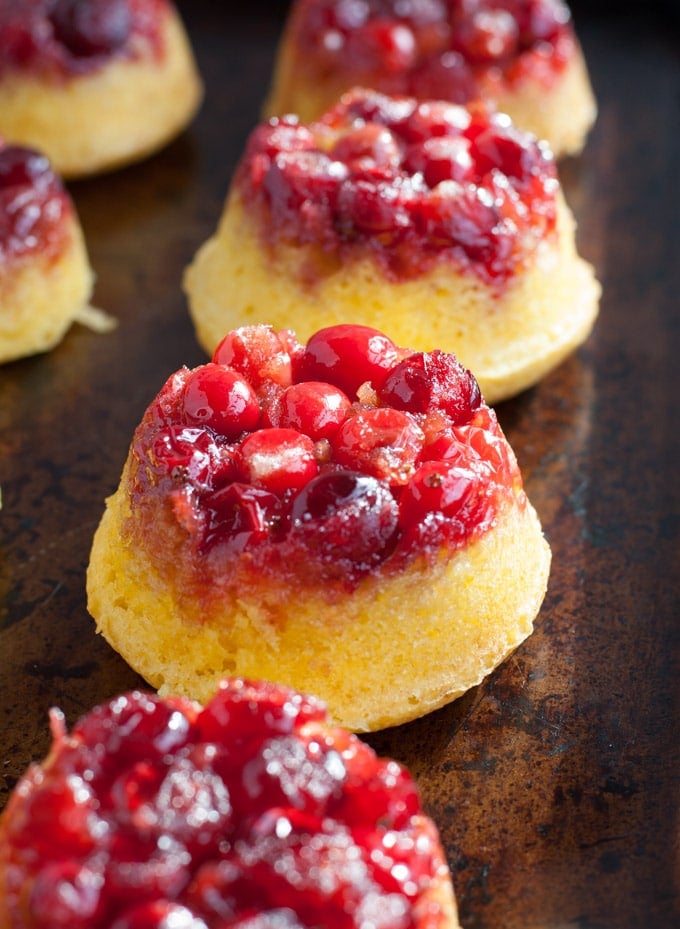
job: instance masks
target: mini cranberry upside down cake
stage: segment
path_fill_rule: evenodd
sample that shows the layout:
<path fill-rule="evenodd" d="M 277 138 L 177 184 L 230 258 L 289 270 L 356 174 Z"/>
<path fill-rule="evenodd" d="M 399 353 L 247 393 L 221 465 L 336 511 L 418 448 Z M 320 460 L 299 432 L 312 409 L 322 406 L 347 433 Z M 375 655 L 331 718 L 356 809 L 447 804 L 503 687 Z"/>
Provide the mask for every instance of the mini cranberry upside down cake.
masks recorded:
<path fill-rule="evenodd" d="M 202 96 L 202 85 L 185 30 L 173 4 L 166 0 L 0 0 L 0 132 L 12 141 L 38 148 L 49 156 L 57 171 L 67 179 L 112 169 L 147 156 L 166 144 L 191 122 Z"/>
<path fill-rule="evenodd" d="M 529 634 L 546 590 L 551 555 L 535 512 L 525 495 L 517 462 L 492 410 L 482 401 L 475 378 L 450 354 L 403 351 L 378 330 L 348 324 L 320 330 L 302 347 L 290 331 L 278 333 L 262 324 L 227 333 L 209 364 L 173 373 L 148 409 L 136 431 L 118 489 L 109 500 L 93 542 L 87 580 L 89 610 L 107 641 L 159 691 L 205 700 L 220 679 L 231 674 L 281 682 L 321 697 L 335 722 L 358 732 L 407 721 L 445 704 L 479 682 Z"/>
<path fill-rule="evenodd" d="M 321 703 L 289 689 L 234 679 L 224 681 L 205 707 L 173 696 L 165 700 L 135 690 L 94 708 L 67 733 L 62 713 L 52 710 L 52 748 L 44 763 L 33 765 L 19 782 L 0 821 L 0 929 L 340 929 L 458 929 L 454 892 L 436 826 L 422 811 L 417 788 L 409 773 L 394 760 L 380 758 L 356 736 L 329 725 Z"/>
<path fill-rule="evenodd" d="M 361 323 L 389 332 L 396 342 L 424 350 L 439 348 L 453 352 L 476 375 L 487 403 L 496 403 L 538 382 L 588 337 L 598 310 L 600 289 L 590 265 L 576 253 L 574 220 L 564 200 L 550 151 L 532 136 L 517 130 L 506 117 L 442 102 L 419 103 L 413 98 L 395 98 L 359 89 L 348 94 L 317 123 L 305 124 L 288 117 L 263 123 L 253 131 L 239 165 L 216 233 L 202 246 L 185 274 L 185 288 L 198 339 L 210 354 L 227 329 L 265 319 L 277 328 L 293 327 L 301 338 L 330 323 Z"/>
<path fill-rule="evenodd" d="M 93 289 L 93 277 L 79 220 L 68 192 L 44 155 L 26 147 L 7 144 L 0 138 L 0 364 L 50 349 L 60 341 L 72 322 L 99 323 L 100 317 L 88 304 Z"/>
<path fill-rule="evenodd" d="M 557 157 L 581 152 L 596 116 L 596 105 L 581 47 L 576 36 L 568 7 L 559 0 L 367 0 L 351 4 L 343 0 L 295 0 L 280 44 L 273 83 L 265 109 L 266 116 L 295 113 L 306 121 L 316 119 L 344 92 L 359 84 L 385 92 L 460 103 L 481 99 L 493 102 L 497 109 L 508 113 L 517 125 L 548 141 Z"/>

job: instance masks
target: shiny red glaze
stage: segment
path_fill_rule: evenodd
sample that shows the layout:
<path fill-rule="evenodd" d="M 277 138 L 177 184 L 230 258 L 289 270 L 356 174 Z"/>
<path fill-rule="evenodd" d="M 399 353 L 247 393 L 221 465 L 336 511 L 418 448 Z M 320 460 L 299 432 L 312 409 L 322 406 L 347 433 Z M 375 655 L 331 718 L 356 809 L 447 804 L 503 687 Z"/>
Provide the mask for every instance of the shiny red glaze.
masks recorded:
<path fill-rule="evenodd" d="M 32 767 L 11 797 L 3 819 L 3 859 L 8 865 L 3 904 L 14 929 L 224 929 L 236 926 L 265 929 L 313 929 L 318 926 L 363 929 L 365 913 L 382 913 L 391 927 L 415 928 L 419 903 L 429 887 L 435 863 L 440 862 L 435 831 L 420 831 L 421 808 L 416 787 L 408 772 L 395 761 L 380 758 L 354 734 L 329 726 L 322 703 L 276 684 L 234 679 L 225 681 L 206 706 L 134 691 L 97 707 L 78 722 L 69 735 L 62 727 L 55 729 L 52 750 L 42 768 Z M 50 823 L 43 811 L 54 810 Z"/>
<path fill-rule="evenodd" d="M 344 324 L 321 329 L 301 347 L 292 333 L 276 334 L 265 325 L 227 334 L 217 355 L 240 365 L 241 372 L 218 362 L 173 374 L 148 409 L 133 439 L 131 465 L 132 543 L 143 543 L 151 558 L 181 574 L 199 593 L 226 584 L 240 592 L 268 577 L 277 587 L 306 585 L 323 590 L 329 581 L 351 590 L 371 573 L 396 571 L 421 554 L 433 557 L 456 548 L 485 531 L 504 502 L 524 500 L 517 464 L 490 410 L 483 404 L 476 380 L 452 355 L 440 352 L 408 352 L 375 328 Z M 422 466 L 433 464 L 448 472 L 452 463 L 474 476 L 466 494 L 437 494 L 427 485 L 420 487 Z M 272 368 L 293 381 L 286 388 L 262 373 L 267 367 L 266 345 L 272 346 Z M 238 409 L 231 401 L 234 384 L 249 403 Z M 242 410 L 246 409 L 254 424 L 247 429 Z M 245 379 L 252 370 L 253 385 Z"/>
<path fill-rule="evenodd" d="M 68 241 L 66 223 L 72 219 L 73 209 L 71 201 L 61 181 L 54 173 L 47 158 L 32 149 L 4 143 L 0 138 L 0 264 L 6 260 L 27 258 L 33 255 L 57 257 Z"/>
<path fill-rule="evenodd" d="M 99 69 L 114 57 L 134 58 L 142 54 L 158 55 L 162 53 L 161 31 L 162 19 L 168 8 L 167 0 L 27 0 L 0 0 L 0 70 L 22 70 L 57 79 L 72 77 Z"/>
<path fill-rule="evenodd" d="M 347 94 L 316 123 L 301 125 L 286 116 L 259 127 L 251 135 L 235 179 L 247 210 L 255 208 L 263 238 L 271 244 L 282 240 L 338 253 L 343 262 L 369 257 L 377 261 L 388 278 L 407 279 L 424 275 L 439 261 L 500 287 L 535 254 L 536 242 L 555 232 L 557 180 L 553 157 L 544 144 L 512 126 L 505 115 L 491 113 L 479 102 L 468 109 L 440 101 L 418 103 L 415 97 L 390 97 L 372 90 L 357 89 Z"/>

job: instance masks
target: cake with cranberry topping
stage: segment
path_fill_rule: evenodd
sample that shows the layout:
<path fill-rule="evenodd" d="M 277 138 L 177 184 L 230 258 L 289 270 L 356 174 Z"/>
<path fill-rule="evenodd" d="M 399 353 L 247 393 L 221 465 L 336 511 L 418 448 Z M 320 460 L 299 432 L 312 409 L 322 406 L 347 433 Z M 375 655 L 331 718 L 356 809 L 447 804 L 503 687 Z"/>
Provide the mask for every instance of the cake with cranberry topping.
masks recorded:
<path fill-rule="evenodd" d="M 47 158 L 34 150 L 6 143 L 0 138 L 0 363 L 48 350 L 58 343 L 74 321 L 92 323 L 97 313 L 88 304 L 93 286 L 93 279 L 81 226 L 72 201 L 61 180 L 54 172 Z"/>
<path fill-rule="evenodd" d="M 211 353 L 225 330 L 265 319 L 277 328 L 293 327 L 301 338 L 330 323 L 359 323 L 387 331 L 398 343 L 424 350 L 436 348 L 452 351 L 475 373 L 487 402 L 495 403 L 536 383 L 588 337 L 598 310 L 599 288 L 592 268 L 575 250 L 575 222 L 564 200 L 552 156 L 545 144 L 483 107 L 464 107 L 439 101 L 426 103 L 357 89 L 349 93 L 318 122 L 306 124 L 289 117 L 262 122 L 252 133 L 237 170 L 216 232 L 203 244 L 185 274 L 185 287 L 199 342 Z"/>
<path fill-rule="evenodd" d="M 201 100 L 202 86 L 185 29 L 173 4 L 165 0 L 0 0 L 0 132 L 12 141 L 44 150 L 61 176 L 69 178 L 105 171 L 145 157 L 165 145 L 190 123 Z"/>
<path fill-rule="evenodd" d="M 561 0 L 400 0 L 365 0 L 359 3 L 347 3 L 342 0 L 295 0 L 281 41 L 270 96 L 265 107 L 266 116 L 295 113 L 306 122 L 318 118 L 344 92 L 358 84 L 388 93 L 461 103 L 479 99 L 491 101 L 499 111 L 507 112 L 517 125 L 548 141 L 557 156 L 580 153 L 596 115 L 596 106 L 582 50 L 575 33 L 569 9 Z"/>
<path fill-rule="evenodd" d="M 459 929 L 449 870 L 434 821 L 423 812 L 415 782 L 399 762 L 380 758 L 356 736 L 330 725 L 321 702 L 290 689 L 238 679 L 224 680 L 205 707 L 177 697 L 162 698 L 138 691 L 126 693 L 89 711 L 68 733 L 62 712 L 51 711 L 52 747 L 44 762 L 32 765 L 17 785 L 0 820 L 0 929 L 255 929 Z"/>
<path fill-rule="evenodd" d="M 118 489 L 109 499 L 93 542 L 87 577 L 88 607 L 106 640 L 162 694 L 173 693 L 204 701 L 221 678 L 233 674 L 279 682 L 321 697 L 335 722 L 358 732 L 406 722 L 446 703 L 478 683 L 530 633 L 546 589 L 551 553 L 523 487 L 517 462 L 492 410 L 483 402 L 475 379 L 450 353 L 407 351 L 370 326 L 340 325 L 317 331 L 303 347 L 292 334 L 260 324 L 228 332 L 208 364 L 175 371 L 149 406 L 134 435 Z"/>

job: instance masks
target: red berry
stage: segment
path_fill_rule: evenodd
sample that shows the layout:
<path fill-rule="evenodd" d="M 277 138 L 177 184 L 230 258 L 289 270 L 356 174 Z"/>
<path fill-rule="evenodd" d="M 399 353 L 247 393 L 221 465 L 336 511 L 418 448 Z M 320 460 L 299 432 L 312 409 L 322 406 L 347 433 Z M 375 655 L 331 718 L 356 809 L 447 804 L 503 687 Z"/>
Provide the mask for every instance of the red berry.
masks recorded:
<path fill-rule="evenodd" d="M 410 223 L 410 215 L 407 207 L 408 193 L 406 188 L 400 188 L 392 183 L 360 177 L 356 179 L 349 179 L 340 190 L 337 203 L 338 222 L 350 238 L 357 233 L 368 236 L 384 234 L 395 235 L 407 229 Z"/>
<path fill-rule="evenodd" d="M 433 187 L 445 180 L 452 180 L 460 182 L 468 182 L 473 180 L 475 173 L 475 165 L 470 152 L 470 142 L 462 136 L 443 136 L 430 138 L 409 150 L 406 163 L 409 170 L 421 172 L 428 186 Z"/>
<path fill-rule="evenodd" d="M 162 700 L 154 695 L 133 691 L 97 707 L 79 721 L 74 727 L 72 735 L 75 740 L 85 746 L 93 744 L 97 747 L 96 760 L 101 756 L 103 774 L 107 773 L 105 762 L 119 756 L 119 763 L 133 764 L 138 760 L 156 760 L 166 754 L 178 751 L 190 741 L 196 709 L 187 700 Z"/>
<path fill-rule="evenodd" d="M 476 63 L 487 63 L 512 56 L 516 50 L 518 39 L 518 27 L 515 17 L 506 10 L 499 8 L 487 10 L 483 9 L 471 15 L 462 16 L 454 25 L 452 31 L 452 47 L 460 52 L 470 61 Z"/>
<path fill-rule="evenodd" d="M 87 56 L 111 53 L 125 44 L 130 34 L 132 26 L 132 16 L 128 0 L 89 0 L 85 3 L 80 0 L 54 0 L 49 14 L 57 40 L 67 47 L 71 53 L 77 56 Z"/>
<path fill-rule="evenodd" d="M 189 482 L 195 489 L 206 490 L 220 483 L 219 478 L 225 480 L 234 474 L 229 447 L 220 445 L 215 440 L 214 434 L 206 428 L 194 427 L 174 427 L 170 426 L 159 431 L 152 441 L 148 453 L 140 452 L 159 475 L 168 476 L 175 482 Z"/>
<path fill-rule="evenodd" d="M 359 70 L 372 70 L 379 69 L 388 72 L 400 72 L 408 68 L 413 64 L 417 51 L 414 35 L 408 24 L 389 18 L 382 19 L 374 18 L 360 28 L 352 31 L 348 34 L 348 54 L 352 57 L 355 67 Z"/>
<path fill-rule="evenodd" d="M 206 520 L 199 547 L 202 551 L 206 551 L 216 544 L 225 543 L 232 552 L 240 552 L 269 539 L 276 534 L 280 520 L 280 501 L 278 496 L 264 489 L 252 486 L 238 481 L 234 481 L 206 496 L 202 502 Z"/>
<path fill-rule="evenodd" d="M 212 360 L 214 363 L 224 365 L 239 372 L 256 391 L 265 382 L 270 381 L 286 388 L 291 382 L 291 358 L 280 337 L 271 326 L 258 324 L 240 327 L 228 333 L 215 349 Z"/>
<path fill-rule="evenodd" d="M 241 745 L 253 738 L 289 734 L 296 728 L 307 722 L 324 720 L 326 713 L 323 704 L 316 698 L 303 695 L 293 689 L 269 683 L 252 682 L 241 678 L 223 680 L 214 697 L 208 702 L 198 717 L 197 724 L 199 735 L 204 741 L 215 742 L 223 740 L 226 730 L 230 735 L 230 743 Z"/>
<path fill-rule="evenodd" d="M 314 135 L 306 125 L 300 123 L 296 116 L 284 116 L 280 118 L 274 118 L 257 126 L 249 138 L 247 154 L 262 153 L 272 160 L 279 152 L 307 151 L 316 147 Z"/>
<path fill-rule="evenodd" d="M 317 553 L 323 567 L 327 570 L 341 575 L 349 571 L 366 570 L 381 560 L 393 537 L 397 522 L 397 504 L 388 488 L 374 478 L 349 471 L 331 471 L 321 474 L 308 484 L 294 500 L 291 515 L 291 540 L 302 540 L 307 549 Z"/>
<path fill-rule="evenodd" d="M 383 125 L 373 122 L 368 122 L 351 129 L 339 138 L 329 153 L 331 157 L 345 163 L 351 171 L 355 172 L 376 167 L 386 167 L 394 169 L 399 166 L 401 159 L 400 147 L 393 133 Z"/>
<path fill-rule="evenodd" d="M 293 735 L 283 735 L 268 739 L 260 745 L 257 752 L 243 764 L 237 796 L 243 797 L 246 805 L 256 804 L 262 808 L 281 807 L 291 807 L 322 818 L 331 799 L 340 795 L 347 774 L 344 762 L 336 749 L 317 736 L 316 728 L 313 724 Z"/>
<path fill-rule="evenodd" d="M 299 363 L 299 379 L 324 381 L 337 387 L 352 399 L 356 397 L 356 391 L 363 384 L 369 381 L 375 389 L 382 383 L 388 371 L 395 366 L 402 356 L 392 340 L 377 329 L 365 326 L 350 324 L 341 324 L 318 330 L 308 341 Z"/>
<path fill-rule="evenodd" d="M 478 385 L 473 375 L 461 365 L 454 355 L 435 350 L 427 353 L 420 352 L 410 355 L 392 370 L 378 390 L 379 401 L 397 409 L 406 410 L 412 413 L 427 413 L 433 410 L 440 410 L 450 416 L 455 423 L 467 421 L 482 402 Z"/>
<path fill-rule="evenodd" d="M 29 148 L 13 145 L 3 145 L 0 141 L 0 190 L 12 187 L 23 186 L 29 187 L 45 180 L 49 181 L 54 178 L 53 172 L 47 157 Z"/>
<path fill-rule="evenodd" d="M 186 381 L 183 398 L 183 410 L 186 422 L 190 424 L 201 424 L 230 439 L 236 438 L 257 425 L 260 413 L 256 394 L 250 385 L 239 372 L 219 364 L 209 363 L 190 372 Z"/>
<path fill-rule="evenodd" d="M 354 415 L 348 417 L 332 439 L 334 460 L 342 466 L 376 477 L 393 485 L 406 483 L 414 470 L 416 460 L 421 450 L 424 437 L 421 429 L 410 415 L 398 409 L 382 408 L 358 409 Z"/>
<path fill-rule="evenodd" d="M 292 223 L 290 229 L 300 226 L 301 234 L 305 232 L 305 220 L 309 221 L 310 207 L 314 207 L 313 215 L 314 227 L 323 221 L 327 222 L 338 196 L 340 184 L 347 176 L 348 168 L 319 150 L 305 151 L 281 152 L 274 159 L 263 180 L 263 188 L 269 204 L 273 224 Z"/>
<path fill-rule="evenodd" d="M 536 160 L 536 142 L 532 137 L 511 125 L 494 124 L 477 135 L 473 143 L 473 153 L 481 175 L 497 169 L 507 176 L 521 179 L 529 177 L 532 167 Z M 548 160 L 544 168 L 549 169 Z"/>
<path fill-rule="evenodd" d="M 101 877 L 96 870 L 81 864 L 74 860 L 64 859 L 60 861 L 45 865 L 38 873 L 31 889 L 29 907 L 32 921 L 31 925 L 37 929 L 90 929 L 94 925 L 98 925 L 103 914 L 102 883 Z"/>
<path fill-rule="evenodd" d="M 295 491 L 305 486 L 318 472 L 314 441 L 308 436 L 301 433 L 294 429 L 280 428 L 263 428 L 246 437 L 241 443 L 237 452 L 237 466 L 243 479 L 275 494 L 282 495 L 289 491 Z"/>
<path fill-rule="evenodd" d="M 270 404 L 263 416 L 264 425 L 295 429 L 316 441 L 331 438 L 346 417 L 351 405 L 346 395 L 338 388 L 324 382 L 304 381 L 290 386 Z"/>
<path fill-rule="evenodd" d="M 464 107 L 456 104 L 438 100 L 419 102 L 403 125 L 403 135 L 409 143 L 422 143 L 431 138 L 451 136 L 456 137 L 468 128 L 471 119 L 469 111 Z"/>
<path fill-rule="evenodd" d="M 439 516 L 451 521 L 452 527 L 447 534 L 452 538 L 462 540 L 476 522 L 477 510 L 483 502 L 480 496 L 480 482 L 478 474 L 454 461 L 426 461 L 417 471 L 403 491 L 399 503 L 399 522 L 403 529 L 425 522 L 428 517 Z"/>

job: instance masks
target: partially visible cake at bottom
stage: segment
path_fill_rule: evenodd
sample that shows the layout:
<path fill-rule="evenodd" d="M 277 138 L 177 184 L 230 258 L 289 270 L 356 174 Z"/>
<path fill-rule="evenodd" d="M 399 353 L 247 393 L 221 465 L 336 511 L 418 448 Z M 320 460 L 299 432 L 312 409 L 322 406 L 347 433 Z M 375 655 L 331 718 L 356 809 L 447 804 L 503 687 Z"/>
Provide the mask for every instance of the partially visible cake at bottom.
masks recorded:
<path fill-rule="evenodd" d="M 451 878 L 434 822 L 422 810 L 416 786 L 408 772 L 395 761 L 380 758 L 357 737 L 329 725 L 321 702 L 288 689 L 239 679 L 223 680 L 205 707 L 180 699 L 132 691 L 92 709 L 68 733 L 62 713 L 52 710 L 52 747 L 44 762 L 32 765 L 14 790 L 0 821 L 0 929 L 232 929 L 258 926 L 274 929 L 459 929 Z"/>

